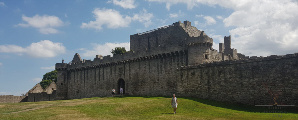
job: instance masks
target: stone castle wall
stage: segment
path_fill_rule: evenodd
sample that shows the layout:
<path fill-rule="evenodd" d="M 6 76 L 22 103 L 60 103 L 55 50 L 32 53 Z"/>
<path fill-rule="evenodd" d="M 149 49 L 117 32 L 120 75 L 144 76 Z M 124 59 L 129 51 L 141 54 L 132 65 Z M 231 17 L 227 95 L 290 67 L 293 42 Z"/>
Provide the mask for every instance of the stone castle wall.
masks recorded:
<path fill-rule="evenodd" d="M 119 88 L 123 86 L 125 94 L 136 96 L 171 96 L 174 92 L 178 96 L 193 97 L 253 105 L 256 104 L 293 104 L 297 105 L 298 92 L 298 74 L 298 54 L 293 54 L 282 56 L 271 56 L 263 58 L 253 57 L 250 58 L 242 54 L 238 53 L 236 49 L 231 48 L 231 36 L 224 38 L 225 43 L 220 45 L 220 51 L 218 52 L 212 48 L 213 40 L 207 36 L 204 32 L 198 30 L 187 21 L 183 23 L 178 22 L 166 27 L 140 34 L 131 35 L 131 50 L 123 55 L 105 56 L 104 57 L 98 56 L 93 60 L 82 60 L 78 54 L 75 54 L 73 61 L 69 64 L 63 63 L 56 63 L 56 69 L 58 72 L 57 91 L 57 95 L 56 99 L 69 99 L 104 96 L 111 96 L 111 90 L 114 89 L 119 93 Z M 275 103 L 272 99 L 276 99 Z"/>
<path fill-rule="evenodd" d="M 70 70 L 67 77 L 68 91 L 67 99 L 101 96 L 111 96 L 111 89 L 115 88 L 119 92 L 117 88 L 119 80 L 122 79 L 125 81 L 125 93 L 129 95 L 142 96 L 171 96 L 172 93 L 176 93 L 178 96 L 193 97 L 238 103 L 253 105 L 256 104 L 274 104 L 273 98 L 276 97 L 278 104 L 298 104 L 298 76 L 298 54 L 292 54 L 284 56 L 271 56 L 264 58 L 257 58 L 253 57 L 248 60 L 225 61 L 203 64 L 195 66 L 184 66 L 187 64 L 188 52 L 182 51 L 177 54 L 165 54 L 151 58 L 147 58 L 139 59 L 125 63 L 121 63 L 104 66 L 96 66 L 79 69 Z"/>
<path fill-rule="evenodd" d="M 35 93 L 28 93 L 28 100 L 25 102 L 31 102 L 46 101 L 50 101 L 55 100 L 56 96 L 56 91 L 52 91 L 54 92 L 50 94 L 45 93 L 47 92 Z"/>
<path fill-rule="evenodd" d="M 179 51 L 171 53 L 165 54 L 161 54 L 154 56 L 148 56 L 131 60 L 124 62 L 119 63 L 103 64 L 85 67 L 81 67 L 80 69 L 74 69 L 76 68 L 68 70 L 68 72 L 63 75 L 58 73 L 58 78 L 66 78 L 66 82 L 60 82 L 58 79 L 57 86 L 59 91 L 59 87 L 64 90 L 64 94 L 60 92 L 57 97 L 65 95 L 68 97 L 63 99 L 69 99 L 90 97 L 101 96 L 110 96 L 113 88 L 119 93 L 118 82 L 122 79 L 125 83 L 125 94 L 144 96 L 167 96 L 174 92 L 173 87 L 173 83 L 166 79 L 175 79 L 175 75 L 174 77 L 173 74 L 181 66 L 185 66 L 187 62 L 187 55 L 186 51 Z M 64 86 L 69 89 L 64 89 L 63 85 Z"/>
<path fill-rule="evenodd" d="M 20 96 L 6 95 L 0 95 L 0 103 L 17 103 L 22 101 L 27 97 L 25 96 Z"/>
<path fill-rule="evenodd" d="M 252 105 L 271 105 L 275 103 L 273 99 L 276 98 L 277 104 L 292 105 L 298 105 L 298 53 L 294 54 L 290 54 L 285 56 L 272 56 L 264 58 L 252 58 L 248 60 L 230 61 L 226 61 L 215 63 L 205 64 L 197 66 L 185 67 L 181 68 L 180 75 L 181 75 L 177 81 L 177 95 L 182 96 L 186 96 L 197 97 L 207 99 Z"/>

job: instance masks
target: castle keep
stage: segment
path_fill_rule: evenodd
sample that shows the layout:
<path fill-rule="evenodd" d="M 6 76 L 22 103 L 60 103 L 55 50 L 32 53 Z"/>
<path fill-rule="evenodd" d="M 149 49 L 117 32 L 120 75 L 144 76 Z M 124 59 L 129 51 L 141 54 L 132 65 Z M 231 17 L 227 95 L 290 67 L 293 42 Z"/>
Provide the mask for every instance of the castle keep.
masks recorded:
<path fill-rule="evenodd" d="M 89 60 L 82 60 L 78 53 L 75 54 L 73 60 L 69 63 L 57 63 L 56 68 L 58 75 L 56 95 L 56 99 L 69 99 L 104 96 L 110 96 L 114 87 L 119 94 L 119 87 L 124 88 L 124 94 L 136 96 L 170 96 L 175 92 L 177 96 L 194 97 L 222 101 L 252 105 L 257 104 L 298 104 L 297 100 L 298 96 L 298 54 L 290 54 L 283 56 L 253 57 L 247 57 L 237 52 L 236 49 L 231 48 L 231 36 L 224 37 L 224 43 L 219 43 L 219 51 L 212 48 L 213 43 L 213 39 L 195 27 L 191 26 L 191 22 L 185 20 L 182 24 L 180 21 L 170 25 L 142 33 L 135 34 L 130 36 L 130 47 L 131 51 L 121 55 L 117 54 L 112 57 L 96 55 L 93 61 Z"/>

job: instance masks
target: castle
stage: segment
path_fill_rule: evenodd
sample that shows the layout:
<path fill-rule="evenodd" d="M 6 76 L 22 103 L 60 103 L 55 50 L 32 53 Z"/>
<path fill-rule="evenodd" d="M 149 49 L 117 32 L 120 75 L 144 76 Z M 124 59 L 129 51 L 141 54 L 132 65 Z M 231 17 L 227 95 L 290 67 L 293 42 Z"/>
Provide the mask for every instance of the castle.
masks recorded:
<path fill-rule="evenodd" d="M 274 55 L 266 57 L 247 57 L 242 54 L 238 53 L 236 49 L 231 48 L 231 36 L 224 37 L 224 43 L 219 43 L 219 51 L 212 48 L 213 43 L 213 39 L 195 27 L 188 21 L 180 22 L 142 33 L 135 34 L 130 36 L 130 51 L 123 54 L 115 54 L 113 57 L 107 56 L 96 55 L 93 61 L 89 60 L 82 60 L 78 53 L 75 54 L 73 60 L 69 63 L 56 63 L 55 67 L 58 72 L 56 99 L 73 99 L 80 98 L 110 96 L 114 87 L 119 94 L 119 87 L 124 88 L 124 94 L 135 96 L 171 96 L 174 92 L 178 96 L 192 97 L 252 105 L 261 104 L 298 104 L 298 53 L 281 56 Z"/>

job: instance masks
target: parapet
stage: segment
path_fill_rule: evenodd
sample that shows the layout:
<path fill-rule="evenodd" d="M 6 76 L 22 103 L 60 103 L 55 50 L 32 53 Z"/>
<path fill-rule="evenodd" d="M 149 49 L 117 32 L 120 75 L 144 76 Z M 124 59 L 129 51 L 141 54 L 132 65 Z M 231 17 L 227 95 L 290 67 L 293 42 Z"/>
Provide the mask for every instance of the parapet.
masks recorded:
<path fill-rule="evenodd" d="M 294 58 L 298 59 L 298 53 L 293 53 L 295 54 L 278 55 L 272 55 L 265 57 L 259 56 L 261 57 L 253 56 L 249 57 L 248 59 L 232 60 L 219 61 L 215 61 L 210 63 L 205 63 L 197 65 L 181 66 L 180 70 L 181 69 L 187 69 L 200 68 L 214 66 L 230 65 L 237 64 L 249 63 L 256 62 L 267 61 L 271 61 L 283 59 L 289 59 Z"/>
<path fill-rule="evenodd" d="M 68 64 L 66 63 L 56 63 L 55 66 L 56 71 L 57 70 L 61 70 L 66 69 Z"/>

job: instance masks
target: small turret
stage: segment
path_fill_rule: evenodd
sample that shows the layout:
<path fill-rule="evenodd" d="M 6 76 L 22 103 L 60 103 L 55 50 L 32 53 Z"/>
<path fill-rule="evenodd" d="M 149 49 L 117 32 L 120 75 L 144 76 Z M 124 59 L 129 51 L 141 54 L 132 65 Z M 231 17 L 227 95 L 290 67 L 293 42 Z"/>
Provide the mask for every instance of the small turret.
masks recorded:
<path fill-rule="evenodd" d="M 224 39 L 224 48 L 227 49 L 231 49 L 231 36 L 225 36 Z"/>
<path fill-rule="evenodd" d="M 73 65 L 74 64 L 82 63 L 82 60 L 79 54 L 77 52 L 74 56 L 73 60 L 72 61 Z"/>
<path fill-rule="evenodd" d="M 191 22 L 187 21 L 184 21 L 185 28 L 191 27 Z"/>

